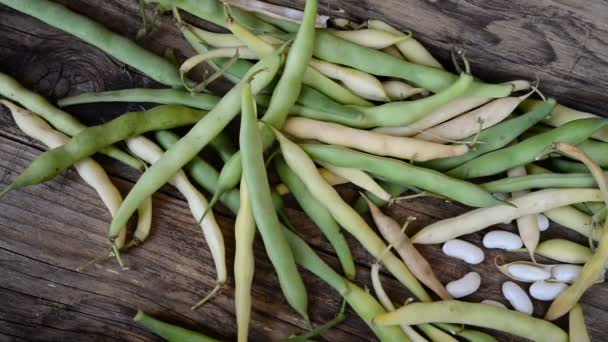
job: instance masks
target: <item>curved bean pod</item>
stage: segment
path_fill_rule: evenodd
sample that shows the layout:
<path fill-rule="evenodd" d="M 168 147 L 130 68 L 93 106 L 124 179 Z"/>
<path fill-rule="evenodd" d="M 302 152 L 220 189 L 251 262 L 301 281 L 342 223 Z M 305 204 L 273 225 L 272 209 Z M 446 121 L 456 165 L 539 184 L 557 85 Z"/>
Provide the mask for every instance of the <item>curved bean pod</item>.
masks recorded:
<path fill-rule="evenodd" d="M 76 162 L 92 155 L 103 148 L 130 137 L 140 135 L 146 132 L 161 129 L 167 129 L 195 123 L 204 116 L 206 112 L 175 105 L 164 105 L 142 112 L 130 112 L 104 124 L 87 128 L 83 130 L 66 144 L 60 147 L 43 153 L 35 160 L 3 191 L 7 192 L 13 189 L 38 184 L 53 178 L 68 168 Z"/>
<path fill-rule="evenodd" d="M 475 149 L 461 156 L 436 160 L 424 163 L 423 165 L 430 168 L 441 171 L 449 170 L 490 152 L 501 149 L 549 114 L 556 104 L 555 100 L 549 98 L 543 105 L 521 116 L 508 120 L 486 130 L 481 131 L 477 140 L 484 142 L 475 146 Z"/>
<path fill-rule="evenodd" d="M 536 214 L 519 216 L 516 220 L 517 227 L 518 229 L 519 235 L 532 260 L 535 261 L 534 252 L 539 242 L 540 236 L 540 230 L 539 228 Z M 525 166 L 519 166 L 507 171 L 508 177 L 519 177 L 527 175 Z M 525 190 L 521 191 L 512 192 L 512 199 L 516 199 L 529 193 L 530 192 Z M 519 246 L 515 248 L 522 247 Z"/>
<path fill-rule="evenodd" d="M 465 145 L 443 145 L 405 137 L 396 137 L 348 127 L 333 123 L 298 117 L 291 117 L 285 123 L 283 131 L 298 138 L 317 140 L 324 143 L 344 146 L 374 154 L 418 161 L 423 161 L 460 155 L 466 153 L 469 148 Z"/>
<path fill-rule="evenodd" d="M 24 107 L 40 116 L 58 130 L 70 136 L 76 135 L 87 127 L 69 114 L 57 108 L 51 104 L 43 97 L 25 88 L 14 79 L 6 74 L 0 73 L 0 95 L 4 96 L 13 101 L 18 102 Z M 143 165 L 140 161 L 126 153 L 114 147 L 109 147 L 101 151 L 101 152 L 130 166 L 137 169 L 142 169 Z"/>
<path fill-rule="evenodd" d="M 363 171 L 358 169 L 337 167 L 332 165 L 326 164 L 325 165 L 321 164 L 325 168 L 329 170 L 333 173 L 346 179 L 351 183 L 363 189 L 372 193 L 376 196 L 380 198 L 385 201 L 391 201 L 391 195 L 380 186 L 373 178 Z"/>
<path fill-rule="evenodd" d="M 570 341 L 583 342 L 590 342 L 591 340 L 588 334 L 581 305 L 577 304 L 570 310 L 569 315 L 569 331 Z"/>
<path fill-rule="evenodd" d="M 219 340 L 214 339 L 197 332 L 181 327 L 161 321 L 153 317 L 148 315 L 139 309 L 133 319 L 134 321 L 139 323 L 170 342 L 181 342 L 185 341 L 198 342 L 219 342 Z"/>
<path fill-rule="evenodd" d="M 327 30 L 325 31 L 337 37 L 357 44 L 366 47 L 378 50 L 400 43 L 411 38 L 411 33 L 407 34 L 399 33 L 395 34 L 386 30 L 381 30 L 370 28 L 366 29 L 350 30 Z"/>
<path fill-rule="evenodd" d="M 595 188 L 597 185 L 593 177 L 589 174 L 580 173 L 562 174 L 551 173 L 547 174 L 535 174 L 504 178 L 481 184 L 480 186 L 490 192 L 495 193 L 503 193 L 534 189 L 553 188 Z"/>
<path fill-rule="evenodd" d="M 571 122 L 545 133 L 530 137 L 515 145 L 483 155 L 460 166 L 447 172 L 448 175 L 459 178 L 465 179 L 493 175 L 507 170 L 516 166 L 528 164 L 532 162 L 543 153 L 544 148 L 555 142 L 574 144 L 584 141 L 597 131 L 608 125 L 608 119 L 583 119 Z"/>
<path fill-rule="evenodd" d="M 219 102 L 220 98 L 214 95 L 205 93 L 198 93 L 194 94 L 180 89 L 160 89 L 138 88 L 119 90 L 110 91 L 86 93 L 64 98 L 58 101 L 58 106 L 63 107 L 80 104 L 104 102 L 144 102 L 162 104 L 168 104 L 183 105 L 204 110 L 211 110 Z"/>
<path fill-rule="evenodd" d="M 501 205 L 485 208 L 476 209 L 455 217 L 436 222 L 424 228 L 411 238 L 414 243 L 427 244 L 441 243 L 457 237 L 479 231 L 492 225 L 511 220 L 526 215 L 540 213 L 553 208 L 560 207 L 574 203 L 589 201 L 597 201 L 601 199 L 600 191 L 593 189 L 577 189 L 550 189 L 533 192 L 509 201 L 512 205 Z"/>
<path fill-rule="evenodd" d="M 473 325 L 501 331 L 526 338 L 538 342 L 568 342 L 568 335 L 557 326 L 544 320 L 531 317 L 525 314 L 496 307 L 492 305 L 464 302 L 452 300 L 428 303 L 414 303 L 403 306 L 395 311 L 377 316 L 373 321 L 381 326 L 403 324 L 412 324 L 444 322 Z"/>
<path fill-rule="evenodd" d="M 448 177 L 441 173 L 435 171 L 417 167 L 401 161 L 389 158 L 381 157 L 336 146 L 313 144 L 301 144 L 302 147 L 314 160 L 342 167 L 357 168 L 382 177 L 390 182 L 406 186 L 412 186 L 435 193 L 468 205 L 481 207 L 498 205 L 503 203 L 484 190 L 473 184 Z"/>

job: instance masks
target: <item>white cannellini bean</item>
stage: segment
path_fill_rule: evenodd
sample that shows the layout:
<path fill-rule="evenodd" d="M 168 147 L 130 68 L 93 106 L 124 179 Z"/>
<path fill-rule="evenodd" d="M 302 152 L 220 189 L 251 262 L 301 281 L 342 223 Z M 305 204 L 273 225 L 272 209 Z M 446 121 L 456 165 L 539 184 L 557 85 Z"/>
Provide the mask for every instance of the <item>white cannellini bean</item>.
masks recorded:
<path fill-rule="evenodd" d="M 537 224 L 540 231 L 545 231 L 549 228 L 550 224 L 549 220 L 545 215 L 541 214 L 537 214 Z"/>
<path fill-rule="evenodd" d="M 489 248 L 508 250 L 520 249 L 523 245 L 521 238 L 516 234 L 507 231 L 497 230 L 496 231 L 492 231 L 486 234 L 483 239 L 483 243 L 484 247 Z"/>
<path fill-rule="evenodd" d="M 547 282 L 542 280 L 533 283 L 530 287 L 529 291 L 531 296 L 537 300 L 546 301 L 550 301 L 554 299 L 569 286 L 565 283 L 557 282 Z"/>
<path fill-rule="evenodd" d="M 482 301 L 481 302 L 481 303 L 495 306 L 501 308 L 507 309 L 507 308 L 503 303 L 493 300 L 487 299 Z"/>
<path fill-rule="evenodd" d="M 583 267 L 578 265 L 562 264 L 553 266 L 551 270 L 552 278 L 557 281 L 567 283 L 572 283 L 578 278 L 581 271 Z"/>
<path fill-rule="evenodd" d="M 512 264 L 507 267 L 507 272 L 514 277 L 521 281 L 532 282 L 549 279 L 552 275 L 550 271 L 541 267 L 534 266 L 529 264 Z"/>
<path fill-rule="evenodd" d="M 533 307 L 532 303 L 530 299 L 524 290 L 519 286 L 513 282 L 509 281 L 502 284 L 502 292 L 505 297 L 509 302 L 513 308 L 517 311 L 530 315 L 533 313 Z"/>
<path fill-rule="evenodd" d="M 453 239 L 445 242 L 442 248 L 443 252 L 447 255 L 453 257 L 458 258 L 470 264 L 478 264 L 483 261 L 485 256 L 482 250 L 478 247 L 466 241 L 458 239 Z"/>
<path fill-rule="evenodd" d="M 469 272 L 463 277 L 459 279 L 450 282 L 446 285 L 446 289 L 450 294 L 453 298 L 459 298 L 467 296 L 474 293 L 479 289 L 481 282 L 481 278 L 478 272 Z"/>

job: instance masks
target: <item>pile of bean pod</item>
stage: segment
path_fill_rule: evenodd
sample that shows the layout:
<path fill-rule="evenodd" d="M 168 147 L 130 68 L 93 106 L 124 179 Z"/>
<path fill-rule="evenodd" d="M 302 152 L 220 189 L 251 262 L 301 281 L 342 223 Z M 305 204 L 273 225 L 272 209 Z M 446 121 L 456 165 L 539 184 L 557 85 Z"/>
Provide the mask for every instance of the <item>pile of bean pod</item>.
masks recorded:
<path fill-rule="evenodd" d="M 251 285 L 255 267 L 252 245 L 258 231 L 288 304 L 309 324 L 307 290 L 296 265 L 311 272 L 331 286 L 382 341 L 450 341 L 453 334 L 470 341 L 492 341 L 496 338 L 473 327 L 501 331 L 535 341 L 589 341 L 579 300 L 592 285 L 603 282 L 608 253 L 607 219 L 608 183 L 602 167 L 608 167 L 608 119 L 567 108 L 543 96 L 535 83 L 523 80 L 491 85 L 474 77 L 464 52 L 452 51 L 453 73 L 447 70 L 409 33 L 404 33 L 377 19 L 361 23 L 318 15 L 318 0 L 307 0 L 304 12 L 256 1 L 180 0 L 146 0 L 141 4 L 173 16 L 185 39 L 198 54 L 178 65 L 152 53 L 83 16 L 49 0 L 0 0 L 4 4 L 78 37 L 166 87 L 157 89 L 128 89 L 80 95 L 59 100 L 58 107 L 26 89 L 9 76 L 0 73 L 0 94 L 22 132 L 51 148 L 39 156 L 1 193 L 42 183 L 74 166 L 83 179 L 96 189 L 112 215 L 108 251 L 101 259 L 115 259 L 123 266 L 123 255 L 145 241 L 151 229 L 151 195 L 168 182 L 183 194 L 208 243 L 217 272 L 217 286 L 192 309 L 200 307 L 220 290 L 229 277 L 222 233 L 211 210 L 218 201 L 236 214 L 236 253 L 233 267 L 238 341 L 247 341 L 251 306 Z M 514 280 L 503 283 L 502 292 L 512 309 L 492 300 L 476 303 L 455 300 L 476 292 L 483 276 L 474 271 L 445 285 L 438 280 L 432 266 L 416 248 L 416 244 L 443 244 L 444 254 L 475 265 L 485 259 L 482 248 L 457 238 L 514 220 L 520 234 L 497 230 L 485 234 L 483 247 L 523 253 L 531 260 L 496 264 L 496 270 Z M 473 208 L 464 214 L 432 223 L 408 238 L 407 226 L 414 218 L 401 223 L 381 211 L 380 206 L 400 200 L 404 206 L 410 196 L 427 196 L 458 202 Z M 340 262 L 340 271 L 329 266 L 288 226 L 281 197 L 289 192 L 332 245 Z M 98 102 L 144 102 L 158 105 L 146 111 L 130 112 L 99 126 L 86 127 L 59 107 Z M 93 156 L 100 152 L 144 172 L 124 200 Z M 376 260 L 371 267 L 373 291 L 367 291 L 354 281 L 357 269 L 342 230 L 353 236 Z M 210 337 L 156 320 L 140 311 L 134 319 L 170 341 L 211 341 Z M 397 309 L 385 292 L 378 274 L 382 266 L 416 297 Z M 589 247 L 561 239 L 540 241 L 540 233 L 549 226 L 549 219 L 588 238 Z M 532 283 L 529 292 L 537 300 L 552 302 L 544 318 L 532 317 L 532 301 L 518 283 Z M 350 206 L 333 186 L 351 182 L 362 190 L 360 199 Z M 200 157 L 199 152 L 209 144 L 224 161 L 220 172 Z M 222 76 L 234 84 L 222 98 L 207 91 L 210 83 Z M 218 26 L 219 33 L 202 30 L 181 18 L 186 12 Z M 334 319 L 292 340 L 306 340 L 344 320 L 344 310 Z M 194 68 L 204 62 L 216 71 L 197 83 Z M 550 322 L 568 314 L 570 323 L 568 332 Z M 536 255 L 556 260 L 557 264 L 537 264 Z M 369 211 L 377 229 L 371 228 L 361 215 Z M 127 229 L 127 222 L 137 212 L 136 229 Z M 178 136 L 171 129 L 189 126 L 186 135 Z M 269 173 L 278 175 L 281 184 L 270 184 Z M 208 202 L 201 189 L 213 194 Z M 238 127 L 238 137 L 226 127 Z M 115 144 L 125 141 L 128 152 Z M 153 34 L 147 26 L 140 34 Z"/>

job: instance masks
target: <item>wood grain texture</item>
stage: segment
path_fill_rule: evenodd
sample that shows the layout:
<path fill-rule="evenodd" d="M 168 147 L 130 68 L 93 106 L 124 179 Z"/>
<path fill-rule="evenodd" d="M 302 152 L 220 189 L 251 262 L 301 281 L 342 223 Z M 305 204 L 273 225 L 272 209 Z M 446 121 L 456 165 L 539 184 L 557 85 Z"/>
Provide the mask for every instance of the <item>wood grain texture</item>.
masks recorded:
<path fill-rule="evenodd" d="M 130 269 L 121 272 L 111 260 L 78 273 L 74 268 L 108 250 L 105 234 L 110 217 L 95 193 L 71 170 L 46 184 L 15 191 L 0 199 L 0 304 L 0 340 L 19 341 L 33 340 L 148 341 L 159 339 L 130 321 L 137 307 L 164 319 L 228 340 L 235 339 L 235 327 L 232 278 L 221 295 L 196 312 L 188 308 L 214 285 L 215 273 L 209 251 L 182 197 L 171 186 L 163 187 L 154 198 L 154 230 L 148 242 L 125 257 Z M 608 42 L 608 3 L 602 1 L 547 0 L 542 2 L 512 1 L 360 1 L 322 1 L 321 10 L 327 14 L 343 9 L 354 19 L 380 18 L 400 28 L 411 30 L 444 63 L 453 44 L 467 49 L 477 75 L 490 81 L 540 77 L 543 91 L 564 103 L 601 114 L 608 99 L 607 88 Z M 52 100 L 85 92 L 159 85 L 77 39 L 12 10 L 0 7 L 0 69 Z M 256 241 L 256 270 L 253 289 L 252 341 L 277 340 L 302 331 L 306 326 L 286 305 L 260 241 Z M 483 274 L 481 290 L 467 300 L 476 301 L 488 298 L 503 301 L 499 286 L 507 279 L 495 271 L 494 258 L 500 254 L 506 261 L 526 259 L 526 255 L 489 251 L 483 264 L 472 266 L 444 256 L 438 246 L 421 246 L 421 252 L 430 260 L 443 284 L 474 270 Z M 0 112 L 0 186 L 5 187 L 44 147 L 26 137 L 16 127 L 4 108 Z M 74 10 L 100 22 L 119 33 L 133 39 L 140 25 L 136 0 L 110 0 L 100 3 L 93 0 L 60 0 Z M 468 210 L 461 205 L 430 199 L 415 199 L 388 208 L 391 215 L 400 221 L 415 215 L 414 229 Z M 602 285 L 593 287 L 583 298 L 584 312 L 594 341 L 602 341 L 608 333 L 608 287 Z M 341 305 L 338 294 L 306 271 L 303 277 L 309 289 L 311 317 L 316 324 L 331 319 Z M 193 54 L 169 17 L 161 17 L 158 28 L 139 43 L 160 55 L 167 48 L 173 49 L 180 60 Z M 336 269 L 339 265 L 329 244 L 288 195 L 288 215 L 303 237 Z M 106 121 L 128 110 L 139 108 L 139 104 L 107 104 L 69 108 L 70 112 L 89 125 Z M 365 324 L 350 311 L 347 320 L 318 339 L 329 341 L 362 341 L 375 339 Z M 98 157 L 124 194 L 138 177 L 138 173 L 104 157 Z M 370 257 L 353 238 L 348 239 L 358 265 L 358 280 L 369 287 Z M 219 220 L 227 244 L 228 266 L 234 261 L 233 217 L 220 209 Z M 405 301 L 411 295 L 391 277 L 384 277 L 385 288 L 396 304 Z M 586 240 L 554 225 L 542 238 L 567 237 L 584 244 Z M 343 185 L 339 190 L 349 202 L 356 198 L 356 189 Z M 272 1 L 303 8 L 303 0 Z M 548 305 L 535 302 L 535 315 L 543 314 Z M 479 243 L 483 234 L 473 234 L 466 239 Z M 514 341 L 513 337 L 498 335 L 501 341 Z M 514 230 L 512 225 L 500 225 L 496 228 Z M 228 85 L 218 84 L 218 92 Z"/>

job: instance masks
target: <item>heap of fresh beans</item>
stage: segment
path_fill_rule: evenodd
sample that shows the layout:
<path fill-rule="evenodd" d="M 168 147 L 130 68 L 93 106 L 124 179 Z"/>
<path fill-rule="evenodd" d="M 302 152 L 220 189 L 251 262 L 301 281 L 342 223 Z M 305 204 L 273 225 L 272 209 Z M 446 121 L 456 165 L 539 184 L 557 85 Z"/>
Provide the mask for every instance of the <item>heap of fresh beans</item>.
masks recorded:
<path fill-rule="evenodd" d="M 229 276 L 222 232 L 212 212 L 218 200 L 235 214 L 236 249 L 233 269 L 238 341 L 247 341 L 251 307 L 251 289 L 255 265 L 252 246 L 258 230 L 287 303 L 312 327 L 307 334 L 288 338 L 303 341 L 343 321 L 345 308 L 330 322 L 313 325 L 308 316 L 308 294 L 297 265 L 311 272 L 331 286 L 382 341 L 455 341 L 453 335 L 472 341 L 492 341 L 496 339 L 474 327 L 501 331 L 535 341 L 589 341 L 579 300 L 590 287 L 603 282 L 608 259 L 607 208 L 608 180 L 602 167 L 608 167 L 608 119 L 564 107 L 544 97 L 535 84 L 520 80 L 492 85 L 475 78 L 463 51 L 452 51 L 452 65 L 442 65 L 412 36 L 375 19 L 363 24 L 317 15 L 318 0 L 307 0 L 304 12 L 256 1 L 180 0 L 145 0 L 142 4 L 173 15 L 177 26 L 197 53 L 177 66 L 83 16 L 49 0 L 0 0 L 4 4 L 74 35 L 168 88 L 152 89 L 128 89 L 82 94 L 60 100 L 58 106 L 103 102 L 144 102 L 158 105 L 145 111 L 128 113 L 101 125 L 86 128 L 68 113 L 22 87 L 13 78 L 0 73 L 0 103 L 9 109 L 22 132 L 50 147 L 25 169 L 2 193 L 48 181 L 72 166 L 98 193 L 113 217 L 108 230 L 109 249 L 92 263 L 114 258 L 124 266 L 126 252 L 147 240 L 151 227 L 151 196 L 165 184 L 172 184 L 183 194 L 209 246 L 217 274 L 217 285 L 192 308 L 197 309 L 219 292 Z M 480 264 L 485 258 L 484 249 L 503 249 L 524 259 L 506 264 L 496 260 L 496 270 L 510 278 L 501 288 L 506 304 L 490 300 L 474 303 L 457 300 L 477 292 L 485 275 L 473 271 L 444 285 L 415 244 L 441 244 L 447 258 L 458 258 L 469 264 Z M 408 197 L 433 196 L 473 207 L 462 215 L 434 222 L 413 234 L 407 230 L 414 217 L 400 223 L 382 211 L 381 206 L 399 201 L 406 207 Z M 340 271 L 328 266 L 293 229 L 285 216 L 282 196 L 290 193 L 331 244 L 339 260 Z M 144 172 L 124 201 L 101 166 L 91 158 L 100 152 Z M 214 341 L 205 335 L 161 322 L 139 311 L 134 319 L 170 341 Z M 376 260 L 371 266 L 372 292 L 357 286 L 355 261 L 343 233 L 352 235 Z M 378 273 L 382 266 L 416 297 L 397 308 L 383 289 Z M 541 239 L 551 220 L 587 238 L 588 246 L 561 239 Z M 518 234 L 498 229 L 487 233 L 481 247 L 459 238 L 497 224 L 515 222 Z M 361 197 L 352 207 L 333 186 L 350 182 L 361 190 Z M 533 302 L 520 284 L 531 283 L 529 294 L 536 300 L 553 302 L 543 318 L 533 317 Z M 218 26 L 217 32 L 204 31 L 181 18 L 184 11 Z M 222 76 L 234 84 L 222 97 L 208 92 L 209 84 Z M 225 163 L 219 171 L 198 154 L 209 144 Z M 204 62 L 216 71 L 199 82 L 194 67 Z M 570 321 L 568 332 L 550 322 L 568 314 Z M 134 231 L 126 224 L 134 213 L 139 217 Z M 536 263 L 536 255 L 555 260 L 553 264 Z M 179 136 L 169 130 L 187 126 L 187 134 Z M 275 173 L 282 183 L 271 184 L 269 174 Z M 362 215 L 369 210 L 373 221 L 365 221 Z M 238 126 L 238 135 L 227 129 L 227 125 Z M 201 190 L 213 195 L 208 202 Z"/>

